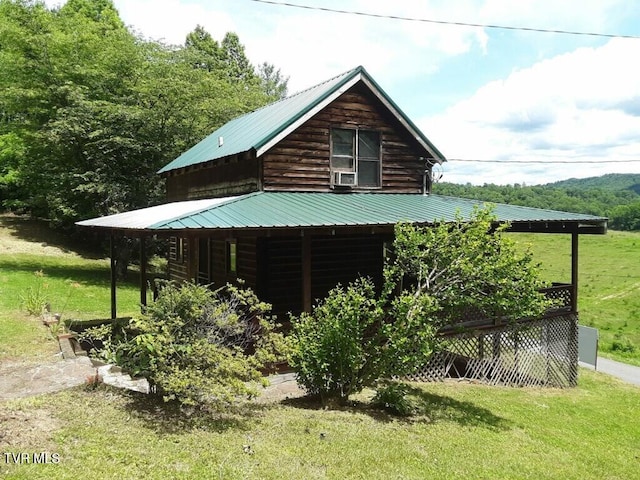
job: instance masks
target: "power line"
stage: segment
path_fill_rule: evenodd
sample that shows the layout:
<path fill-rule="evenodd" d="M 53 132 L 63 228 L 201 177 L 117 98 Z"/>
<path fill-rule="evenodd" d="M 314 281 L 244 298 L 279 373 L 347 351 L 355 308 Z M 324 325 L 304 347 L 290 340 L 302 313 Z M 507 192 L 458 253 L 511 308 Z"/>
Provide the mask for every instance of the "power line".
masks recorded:
<path fill-rule="evenodd" d="M 572 35 L 614 38 L 640 39 L 640 36 L 633 35 L 613 34 L 590 32 L 548 29 L 527 27 L 520 27 L 504 25 L 472 23 L 464 22 L 439 20 L 399 16 L 395 15 L 387 15 L 358 11 L 335 9 L 331 8 L 296 4 L 285 2 L 280 2 L 269 0 L 249 0 L 254 2 L 273 5 L 319 11 L 386 19 L 426 23 L 454 26 L 475 27 L 494 29 L 543 33 L 550 33 Z"/>
<path fill-rule="evenodd" d="M 640 159 L 632 159 L 610 160 L 605 159 L 601 160 L 503 160 L 481 159 L 475 159 L 449 158 L 447 162 L 462 162 L 485 163 L 512 164 L 547 164 L 551 165 L 556 164 L 614 164 L 633 163 L 640 162 Z"/>

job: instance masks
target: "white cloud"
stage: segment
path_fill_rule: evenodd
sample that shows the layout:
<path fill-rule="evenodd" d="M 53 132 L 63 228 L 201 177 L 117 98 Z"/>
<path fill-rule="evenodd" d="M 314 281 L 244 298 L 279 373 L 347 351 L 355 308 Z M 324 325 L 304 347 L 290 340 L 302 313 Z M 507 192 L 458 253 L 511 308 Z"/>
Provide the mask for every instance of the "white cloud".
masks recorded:
<path fill-rule="evenodd" d="M 599 48 L 584 48 L 540 62 L 529 68 L 514 72 L 505 79 L 487 84 L 469 98 L 451 107 L 444 113 L 419 122 L 432 141 L 450 158 L 525 161 L 623 160 L 640 158 L 640 71 L 634 67 L 633 59 L 640 57 L 640 42 L 626 40 L 613 40 Z M 640 171 L 640 163 L 560 165 L 508 165 L 484 164 L 481 170 L 468 175 L 469 164 L 451 162 L 447 169 L 453 173 L 451 181 L 479 183 L 538 183 L 552 181 L 570 176 L 590 176 L 616 171 Z"/>

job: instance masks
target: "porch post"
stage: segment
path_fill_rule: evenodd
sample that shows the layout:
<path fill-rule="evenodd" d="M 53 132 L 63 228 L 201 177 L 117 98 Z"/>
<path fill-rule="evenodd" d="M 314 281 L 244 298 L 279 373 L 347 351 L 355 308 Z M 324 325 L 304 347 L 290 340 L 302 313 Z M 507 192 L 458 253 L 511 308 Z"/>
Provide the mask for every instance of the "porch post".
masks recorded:
<path fill-rule="evenodd" d="M 140 239 L 140 295 L 141 307 L 143 311 L 147 304 L 147 281 L 146 277 L 147 263 L 146 249 L 145 246 L 146 242 L 146 238 L 143 234 Z"/>
<path fill-rule="evenodd" d="M 116 319 L 116 271 L 115 248 L 115 240 L 113 232 L 111 232 L 110 237 L 110 271 L 111 279 L 110 277 L 111 299 L 111 319 Z"/>
<path fill-rule="evenodd" d="M 303 311 L 309 313 L 311 312 L 311 305 L 312 301 L 311 296 L 311 237 L 307 235 L 302 237 L 302 273 Z"/>
<path fill-rule="evenodd" d="M 571 270 L 572 295 L 571 300 L 571 309 L 573 313 L 577 313 L 578 291 L 578 243 L 578 232 L 572 233 L 571 250 L 571 257 L 572 261 Z"/>

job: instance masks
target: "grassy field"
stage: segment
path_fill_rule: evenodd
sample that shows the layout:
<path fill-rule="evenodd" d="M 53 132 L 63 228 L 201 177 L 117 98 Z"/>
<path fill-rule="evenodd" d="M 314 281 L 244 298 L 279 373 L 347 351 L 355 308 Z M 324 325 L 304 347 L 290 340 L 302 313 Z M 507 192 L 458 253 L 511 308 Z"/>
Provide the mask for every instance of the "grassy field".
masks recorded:
<path fill-rule="evenodd" d="M 581 236 L 579 240 L 579 282 L 578 305 L 581 324 L 598 328 L 600 335 L 599 350 L 604 356 L 640 366 L 640 233 L 609 231 L 606 236 L 596 235 Z M 520 243 L 531 246 L 535 259 L 540 262 L 543 278 L 548 281 L 571 282 L 571 237 L 566 235 L 513 234 L 513 238 Z"/>
<path fill-rule="evenodd" d="M 414 385 L 413 398 L 420 411 L 409 419 L 397 419 L 370 407 L 365 393 L 352 408 L 329 410 L 303 399 L 265 405 L 251 404 L 223 415 L 181 414 L 168 406 L 155 404 L 146 396 L 99 387 L 94 390 L 84 387 L 28 399 L 0 402 L 0 476 L 11 479 L 69 479 L 84 475 L 93 478 L 203 479 L 376 478 L 517 479 L 637 479 L 640 466 L 640 424 L 635 420 L 640 410 L 640 389 L 597 373 L 581 370 L 577 389 L 499 388 L 460 382 Z M 105 318 L 109 312 L 108 260 L 67 250 L 65 246 L 0 216 L 5 223 L 0 232 L 0 364 L 12 360 L 39 360 L 55 354 L 54 342 L 39 321 L 25 314 L 20 297 L 39 284 L 49 297 L 54 311 L 61 311 L 64 318 Z M 581 320 L 603 329 L 603 347 L 619 332 L 638 345 L 637 262 L 635 247 L 640 235 L 612 232 L 607 236 L 581 238 Z M 570 240 L 561 236 L 517 235 L 518 242 L 531 242 L 547 280 L 568 281 L 570 273 Z M 120 313 L 136 314 L 138 294 L 135 282 L 118 287 Z M 48 464 L 16 464 L 10 455 L 41 453 L 55 454 Z"/>

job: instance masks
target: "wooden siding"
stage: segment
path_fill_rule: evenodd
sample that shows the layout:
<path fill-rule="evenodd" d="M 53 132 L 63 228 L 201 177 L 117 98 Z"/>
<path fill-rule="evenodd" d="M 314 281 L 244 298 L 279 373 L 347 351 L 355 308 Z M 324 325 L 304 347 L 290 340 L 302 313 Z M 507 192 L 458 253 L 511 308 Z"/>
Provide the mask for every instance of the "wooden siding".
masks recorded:
<path fill-rule="evenodd" d="M 237 271 L 235 275 L 228 272 L 227 257 L 227 239 L 201 237 L 198 241 L 198 281 L 202 284 L 212 284 L 216 288 L 239 279 L 244 281 L 245 286 L 255 289 L 257 281 L 256 237 L 244 237 L 236 240 L 237 250 Z"/>
<path fill-rule="evenodd" d="M 311 293 L 313 305 L 319 300 L 325 298 L 329 291 L 339 283 L 344 286 L 360 277 L 370 277 L 379 289 L 382 285 L 383 255 L 383 237 L 376 235 L 360 235 L 356 236 L 333 236 L 312 238 L 311 245 Z"/>
<path fill-rule="evenodd" d="M 272 304 L 273 308 L 272 313 L 278 316 L 278 320 L 284 324 L 288 319 L 287 312 L 298 313 L 302 310 L 302 242 L 300 238 L 272 238 L 270 239 L 263 239 L 261 247 L 260 269 L 261 273 L 257 292 L 262 300 Z"/>
<path fill-rule="evenodd" d="M 377 191 L 403 193 L 420 193 L 422 189 L 423 176 L 425 162 L 418 159 L 428 155 L 376 98 L 364 87 L 356 85 L 323 110 L 306 122 L 263 155 L 263 190 L 282 191 L 330 191 L 330 131 L 332 127 L 357 128 L 380 131 L 382 140 L 382 188 L 373 189 Z"/>
<path fill-rule="evenodd" d="M 236 156 L 170 173 L 166 179 L 167 201 L 178 201 L 220 197 L 249 193 L 259 190 L 259 176 L 258 163 L 255 158 L 243 158 Z"/>
<path fill-rule="evenodd" d="M 326 297 L 327 293 L 339 283 L 346 285 L 361 276 L 372 278 L 379 288 L 382 282 L 383 252 L 384 237 L 371 235 L 353 235 L 349 236 L 333 236 L 311 237 L 311 298 L 313 303 Z M 256 290 L 261 299 L 273 305 L 273 313 L 278 315 L 279 321 L 286 324 L 289 311 L 297 315 L 304 309 L 303 300 L 303 251 L 301 238 L 273 238 L 260 240 L 257 244 L 259 265 Z"/>
<path fill-rule="evenodd" d="M 168 265 L 169 277 L 171 280 L 182 281 L 186 281 L 189 279 L 188 264 L 188 258 L 189 252 L 187 240 L 180 241 L 178 237 L 170 237 L 169 242 L 169 256 Z M 179 246 L 182 242 L 182 252 L 179 251 Z"/>

